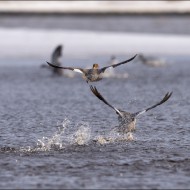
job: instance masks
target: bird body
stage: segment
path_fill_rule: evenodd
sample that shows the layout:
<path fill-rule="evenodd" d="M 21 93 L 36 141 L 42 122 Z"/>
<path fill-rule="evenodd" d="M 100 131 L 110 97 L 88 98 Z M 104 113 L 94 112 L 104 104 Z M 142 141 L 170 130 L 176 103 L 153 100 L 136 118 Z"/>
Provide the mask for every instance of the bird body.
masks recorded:
<path fill-rule="evenodd" d="M 119 125 L 118 130 L 123 133 L 125 133 L 135 131 L 136 118 L 134 117 L 133 116 L 131 113 L 123 111 L 122 112 L 120 111 L 122 114 L 122 116 L 119 115 L 118 118 Z"/>
<path fill-rule="evenodd" d="M 103 76 L 100 69 L 84 69 L 83 72 L 83 78 L 87 81 L 93 82 L 96 81 L 102 80 Z"/>

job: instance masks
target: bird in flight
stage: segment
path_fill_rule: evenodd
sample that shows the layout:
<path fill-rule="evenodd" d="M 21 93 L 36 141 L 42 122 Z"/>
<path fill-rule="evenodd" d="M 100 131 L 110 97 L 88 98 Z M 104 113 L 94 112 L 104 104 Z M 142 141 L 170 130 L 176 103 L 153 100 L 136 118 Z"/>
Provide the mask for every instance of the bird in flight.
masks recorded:
<path fill-rule="evenodd" d="M 104 67 L 101 68 L 100 69 L 98 64 L 93 64 L 93 65 L 92 69 L 86 69 L 70 67 L 64 67 L 52 64 L 52 63 L 47 62 L 47 64 L 48 64 L 53 67 L 56 68 L 61 69 L 65 69 L 72 70 L 72 71 L 81 73 L 83 77 L 86 81 L 87 83 L 89 82 L 93 82 L 101 80 L 103 77 L 103 73 L 104 73 L 106 69 L 111 67 L 114 68 L 122 64 L 128 63 L 129 62 L 133 60 L 137 55 L 136 53 L 136 55 L 129 59 L 122 62 L 119 62 L 119 63 Z"/>
<path fill-rule="evenodd" d="M 51 55 L 51 62 L 55 64 L 56 65 L 61 66 L 60 57 L 61 59 L 62 53 L 62 45 L 58 45 L 53 51 Z M 63 74 L 63 70 L 62 70 L 55 68 L 50 67 L 52 68 L 50 68 L 47 64 L 43 64 L 42 63 L 41 68 L 46 68 L 51 69 L 54 75 L 57 75 L 62 76 Z"/>
<path fill-rule="evenodd" d="M 91 85 L 90 84 L 90 88 L 94 95 L 114 110 L 116 111 L 116 114 L 118 114 L 119 130 L 119 132 L 125 133 L 134 131 L 135 130 L 135 126 L 137 117 L 138 116 L 160 105 L 167 101 L 171 96 L 172 94 L 172 92 L 168 93 L 166 93 L 162 100 L 152 106 L 149 107 L 141 111 L 134 113 L 127 112 L 116 108 L 107 102 L 104 98 L 98 91 L 96 88 Z"/>
<path fill-rule="evenodd" d="M 60 60 L 59 60 L 62 55 L 62 48 L 63 50 L 62 45 L 58 45 L 53 52 L 51 58 L 51 62 L 58 66 L 61 66 L 61 64 Z M 55 68 L 53 68 L 53 73 L 57 75 L 63 75 L 63 71 L 59 69 Z"/>

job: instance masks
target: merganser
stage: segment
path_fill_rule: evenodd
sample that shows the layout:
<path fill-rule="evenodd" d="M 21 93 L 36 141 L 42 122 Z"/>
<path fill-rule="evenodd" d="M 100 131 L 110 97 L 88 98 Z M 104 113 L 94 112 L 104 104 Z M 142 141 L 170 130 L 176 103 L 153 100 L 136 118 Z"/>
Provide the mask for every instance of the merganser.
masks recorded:
<path fill-rule="evenodd" d="M 150 107 L 141 111 L 134 113 L 127 112 L 116 108 L 107 102 L 104 98 L 98 91 L 96 88 L 91 85 L 90 84 L 90 88 L 94 95 L 110 107 L 116 111 L 116 114 L 118 114 L 119 128 L 118 128 L 119 130 L 117 131 L 125 133 L 134 131 L 135 129 L 136 120 L 138 116 L 158 106 L 159 105 L 163 104 L 165 102 L 171 97 L 172 93 L 171 91 L 169 94 L 169 92 L 165 94 L 164 98 L 162 100 Z"/>
<path fill-rule="evenodd" d="M 103 74 L 107 68 L 113 67 L 114 68 L 122 64 L 128 63 L 129 62 L 133 60 L 137 55 L 136 53 L 136 55 L 129 59 L 119 63 L 112 65 L 101 68 L 99 68 L 99 65 L 97 63 L 93 65 L 92 69 L 72 68 L 74 67 L 64 67 L 52 64 L 52 63 L 47 62 L 47 64 L 48 64 L 53 67 L 56 68 L 61 69 L 65 69 L 72 70 L 72 71 L 81 73 L 83 75 L 84 81 L 85 79 L 87 83 L 90 82 L 95 82 L 101 80 L 103 78 Z"/>

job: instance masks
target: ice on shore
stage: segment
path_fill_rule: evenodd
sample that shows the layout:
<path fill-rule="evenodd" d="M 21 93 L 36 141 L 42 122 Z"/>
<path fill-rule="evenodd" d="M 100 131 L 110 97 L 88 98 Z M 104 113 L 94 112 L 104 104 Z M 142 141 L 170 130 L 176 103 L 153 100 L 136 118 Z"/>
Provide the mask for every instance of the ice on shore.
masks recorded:
<path fill-rule="evenodd" d="M 158 54 L 171 55 L 189 55 L 190 43 L 190 36 L 186 35 L 152 34 L 123 33 L 119 32 L 99 32 L 85 31 L 63 30 L 56 30 L 34 29 L 19 28 L 15 29 L 0 28 L 0 35 L 1 39 L 0 48 L 1 53 L 0 55 L 0 59 L 11 58 L 40 58 L 49 57 L 52 52 L 52 49 L 59 44 L 64 44 L 64 56 L 74 58 L 106 55 L 126 55 L 140 53 L 153 54 L 160 55 Z"/>

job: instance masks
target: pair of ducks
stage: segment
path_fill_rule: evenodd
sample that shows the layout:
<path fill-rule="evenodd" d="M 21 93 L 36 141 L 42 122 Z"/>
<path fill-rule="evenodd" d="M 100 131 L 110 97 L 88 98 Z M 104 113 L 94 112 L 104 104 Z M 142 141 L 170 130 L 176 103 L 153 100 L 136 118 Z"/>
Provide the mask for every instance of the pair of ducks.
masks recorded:
<path fill-rule="evenodd" d="M 127 112 L 123 110 L 117 108 L 113 106 L 109 103 L 107 101 L 100 93 L 97 89 L 97 88 L 90 85 L 90 88 L 93 94 L 99 99 L 115 111 L 118 116 L 119 127 L 118 130 L 119 132 L 126 133 L 131 132 L 135 130 L 135 126 L 137 117 L 142 114 L 162 104 L 168 100 L 171 97 L 172 93 L 173 92 L 167 93 L 166 93 L 162 100 L 158 102 L 152 106 L 149 107 L 140 111 L 133 113 Z M 96 82 L 100 80 L 102 80 L 104 71 L 110 67 L 114 68 L 118 66 L 129 62 L 133 60 L 138 55 L 136 55 L 131 58 L 122 62 L 117 63 L 112 65 L 100 68 L 99 69 L 99 65 L 97 63 L 93 65 L 91 69 L 87 69 L 70 67 L 64 67 L 47 62 L 49 66 L 50 66 L 56 69 L 66 69 L 81 73 L 83 78 L 87 83 L 92 82 Z"/>

